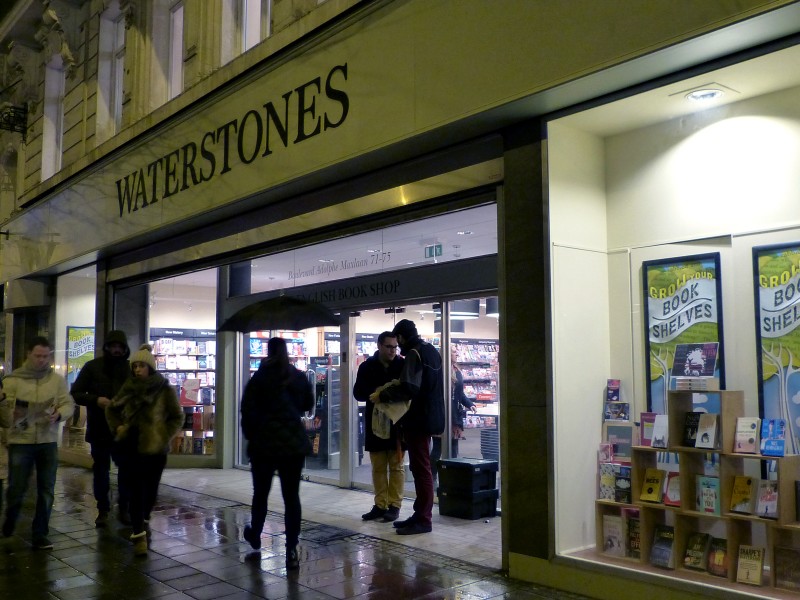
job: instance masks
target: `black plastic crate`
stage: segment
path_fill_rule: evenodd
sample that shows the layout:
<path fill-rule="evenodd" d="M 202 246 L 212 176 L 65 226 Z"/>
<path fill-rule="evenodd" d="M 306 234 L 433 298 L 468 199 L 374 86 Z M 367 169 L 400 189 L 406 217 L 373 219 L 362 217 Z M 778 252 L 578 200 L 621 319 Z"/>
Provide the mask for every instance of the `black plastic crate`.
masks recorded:
<path fill-rule="evenodd" d="M 493 460 L 466 458 L 454 458 L 438 460 L 438 477 L 440 489 L 450 492 L 465 491 L 477 492 L 478 491 L 491 490 L 496 488 L 496 474 L 498 470 L 498 462 Z"/>
<path fill-rule="evenodd" d="M 497 501 L 499 497 L 499 490 L 494 489 L 471 492 L 459 491 L 455 492 L 444 490 L 440 486 L 437 490 L 439 502 L 439 515 L 474 520 L 487 517 L 496 517 Z"/>

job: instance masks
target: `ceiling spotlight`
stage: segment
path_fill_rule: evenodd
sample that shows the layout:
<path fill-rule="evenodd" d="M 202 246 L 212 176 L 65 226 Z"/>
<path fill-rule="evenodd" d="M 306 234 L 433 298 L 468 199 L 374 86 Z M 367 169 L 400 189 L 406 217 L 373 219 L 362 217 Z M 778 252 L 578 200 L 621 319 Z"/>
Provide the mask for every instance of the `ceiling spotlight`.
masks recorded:
<path fill-rule="evenodd" d="M 725 93 L 721 90 L 713 88 L 706 88 L 702 89 L 694 90 L 685 95 L 685 99 L 696 102 L 709 102 L 718 99 Z"/>
<path fill-rule="evenodd" d="M 472 231 L 468 230 L 457 231 L 457 235 L 472 235 L 473 233 Z"/>

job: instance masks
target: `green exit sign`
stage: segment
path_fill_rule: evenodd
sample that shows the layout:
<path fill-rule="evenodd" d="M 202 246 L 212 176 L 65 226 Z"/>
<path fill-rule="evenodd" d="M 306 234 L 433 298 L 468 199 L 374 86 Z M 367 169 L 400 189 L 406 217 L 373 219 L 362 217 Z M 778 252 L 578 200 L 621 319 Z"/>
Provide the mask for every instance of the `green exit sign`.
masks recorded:
<path fill-rule="evenodd" d="M 425 258 L 430 258 L 442 256 L 442 244 L 436 244 L 434 245 L 429 245 L 425 247 Z"/>

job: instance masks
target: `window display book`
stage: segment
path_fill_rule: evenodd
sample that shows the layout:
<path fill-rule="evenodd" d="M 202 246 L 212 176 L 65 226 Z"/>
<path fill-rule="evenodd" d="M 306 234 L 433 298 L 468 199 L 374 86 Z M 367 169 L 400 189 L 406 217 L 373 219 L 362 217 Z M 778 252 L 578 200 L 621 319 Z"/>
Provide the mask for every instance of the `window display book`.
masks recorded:
<path fill-rule="evenodd" d="M 653 432 L 653 427 L 657 413 L 649 412 L 642 412 L 640 415 L 640 431 L 639 435 L 640 441 L 640 445 L 648 447 L 652 446 Z"/>
<path fill-rule="evenodd" d="M 707 566 L 708 558 L 708 554 L 711 542 L 711 537 L 708 533 L 694 532 L 688 536 L 684 558 L 684 566 L 691 569 L 705 571 Z"/>
<path fill-rule="evenodd" d="M 651 446 L 657 448 L 667 448 L 669 443 L 668 415 L 662 414 L 656 415 L 654 420 Z"/>
<path fill-rule="evenodd" d="M 761 454 L 765 456 L 785 456 L 785 450 L 786 424 L 786 419 L 763 419 L 761 426 L 761 445 L 760 443 Z"/>
<path fill-rule="evenodd" d="M 728 566 L 727 539 L 712 537 L 708 553 L 707 566 L 707 572 L 715 576 L 728 577 Z"/>
<path fill-rule="evenodd" d="M 685 419 L 682 443 L 683 446 L 690 447 L 695 447 L 696 443 L 698 430 L 699 426 L 700 418 L 703 413 L 699 412 L 692 411 L 685 413 Z"/>
<path fill-rule="evenodd" d="M 731 495 L 730 511 L 745 514 L 752 514 L 755 508 L 756 492 L 758 488 L 759 479 L 744 475 L 738 475 L 734 477 Z"/>
<path fill-rule="evenodd" d="M 639 497 L 640 501 L 656 503 L 661 503 L 663 499 L 662 495 L 662 491 L 666 475 L 665 470 L 654 468 L 647 468 L 646 470 L 641 492 Z"/>
<path fill-rule="evenodd" d="M 755 454 L 759 452 L 759 439 L 760 419 L 757 417 L 738 417 L 736 421 L 736 426 L 734 438 L 734 445 L 733 452 L 738 453 Z"/>
<path fill-rule="evenodd" d="M 662 524 L 656 526 L 650 554 L 650 563 L 654 566 L 671 569 L 675 568 L 674 551 L 674 527 Z"/>
<path fill-rule="evenodd" d="M 711 413 L 702 413 L 699 419 L 695 447 L 698 448 L 713 449 L 717 448 L 719 425 L 719 415 Z"/>
<path fill-rule="evenodd" d="M 607 421 L 603 425 L 603 439 L 602 441 L 613 444 L 613 451 L 615 462 L 631 463 L 632 452 L 631 447 L 637 444 L 637 427 L 631 422 Z"/>
<path fill-rule="evenodd" d="M 603 517 L 603 553 L 610 556 L 624 557 L 626 554 L 626 548 L 625 544 L 626 540 L 625 523 L 621 515 L 613 515 L 605 514 Z"/>
<path fill-rule="evenodd" d="M 796 591 L 800 590 L 800 549 L 790 547 L 774 546 L 773 556 L 775 573 L 775 586 L 778 588 Z"/>
<path fill-rule="evenodd" d="M 720 488 L 719 477 L 696 475 L 696 511 L 708 514 L 717 515 L 721 515 Z"/>
<path fill-rule="evenodd" d="M 757 494 L 756 515 L 763 518 L 774 519 L 778 518 L 778 480 L 762 480 L 758 482 Z"/>
<path fill-rule="evenodd" d="M 740 545 L 738 555 L 736 582 L 760 586 L 762 583 L 762 578 L 764 562 L 764 548 L 747 545 Z"/>
<path fill-rule="evenodd" d="M 681 503 L 680 486 L 680 474 L 676 471 L 671 471 L 667 473 L 663 501 L 664 505 L 680 507 Z"/>
<path fill-rule="evenodd" d="M 625 522 L 627 540 L 626 553 L 628 557 L 639 559 L 641 554 L 640 523 L 640 515 L 638 509 L 623 509 L 621 512 Z"/>

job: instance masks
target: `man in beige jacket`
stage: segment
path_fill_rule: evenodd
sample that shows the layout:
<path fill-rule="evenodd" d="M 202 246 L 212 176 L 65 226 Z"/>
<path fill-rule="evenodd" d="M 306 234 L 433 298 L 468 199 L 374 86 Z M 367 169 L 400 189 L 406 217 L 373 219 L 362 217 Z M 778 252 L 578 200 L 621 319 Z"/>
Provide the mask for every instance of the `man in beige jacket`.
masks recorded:
<path fill-rule="evenodd" d="M 53 347 L 46 338 L 36 337 L 29 343 L 27 358 L 23 366 L 13 371 L 3 382 L 7 397 L 0 410 L 0 427 L 8 427 L 9 479 L 8 484 L 6 517 L 2 529 L 3 536 L 7 538 L 13 535 L 32 470 L 37 470 L 37 501 L 32 527 L 32 542 L 35 549 L 52 549 L 53 545 L 48 539 L 50 515 L 52 511 L 58 459 L 57 440 L 60 429 L 59 423 L 69 418 L 74 412 L 74 403 L 68 392 L 66 381 L 51 369 Z"/>

